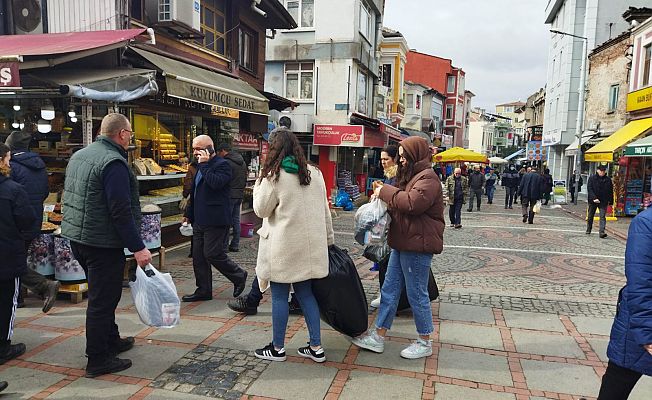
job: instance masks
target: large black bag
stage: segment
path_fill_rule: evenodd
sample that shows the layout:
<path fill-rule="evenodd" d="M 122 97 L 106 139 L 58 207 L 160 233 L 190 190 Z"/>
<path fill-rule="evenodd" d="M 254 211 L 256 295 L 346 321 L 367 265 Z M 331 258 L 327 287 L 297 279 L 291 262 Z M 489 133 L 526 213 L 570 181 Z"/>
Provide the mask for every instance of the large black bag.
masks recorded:
<path fill-rule="evenodd" d="M 428 289 L 430 301 L 436 300 L 439 296 L 439 291 L 431 269 L 429 273 Z M 407 296 L 406 289 L 404 288 L 401 294 L 398 306 L 397 311 L 405 310 L 411 308 Z M 388 258 L 379 264 L 379 280 L 381 289 L 384 282 L 389 260 L 389 256 Z"/>
<path fill-rule="evenodd" d="M 362 255 L 369 260 L 376 263 L 381 263 L 388 259 L 391 252 L 391 250 L 386 242 L 381 244 L 371 244 L 366 246 Z"/>
<path fill-rule="evenodd" d="M 326 278 L 313 280 L 313 293 L 319 306 L 321 319 L 337 331 L 352 337 L 359 336 L 368 330 L 368 306 L 363 286 L 353 261 L 346 251 L 332 244 L 329 248 L 329 274 Z"/>

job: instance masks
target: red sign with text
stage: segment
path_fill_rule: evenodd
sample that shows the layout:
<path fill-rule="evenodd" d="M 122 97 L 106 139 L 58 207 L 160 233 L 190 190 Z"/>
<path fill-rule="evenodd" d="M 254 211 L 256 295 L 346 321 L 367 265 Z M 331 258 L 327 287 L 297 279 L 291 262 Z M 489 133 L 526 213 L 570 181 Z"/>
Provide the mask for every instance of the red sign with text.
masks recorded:
<path fill-rule="evenodd" d="M 370 129 L 365 129 L 364 140 L 363 142 L 365 147 L 373 148 L 374 147 L 379 148 L 384 148 L 387 144 L 387 138 L 386 134 L 381 131 L 374 130 Z"/>
<path fill-rule="evenodd" d="M 3 63 L 0 63 L 0 88 L 13 88 L 20 87 L 20 83 L 19 70 L 18 62 L 7 62 Z"/>
<path fill-rule="evenodd" d="M 266 141 L 261 141 L 260 158 L 260 164 L 263 166 L 269 153 L 269 143 Z"/>
<path fill-rule="evenodd" d="M 243 150 L 259 150 L 259 143 L 256 135 L 252 133 L 242 132 L 238 132 L 240 133 L 234 134 L 233 146 L 238 149 Z"/>
<path fill-rule="evenodd" d="M 323 125 L 315 124 L 314 129 L 313 144 L 316 145 L 354 147 L 363 147 L 364 127 L 361 125 Z"/>

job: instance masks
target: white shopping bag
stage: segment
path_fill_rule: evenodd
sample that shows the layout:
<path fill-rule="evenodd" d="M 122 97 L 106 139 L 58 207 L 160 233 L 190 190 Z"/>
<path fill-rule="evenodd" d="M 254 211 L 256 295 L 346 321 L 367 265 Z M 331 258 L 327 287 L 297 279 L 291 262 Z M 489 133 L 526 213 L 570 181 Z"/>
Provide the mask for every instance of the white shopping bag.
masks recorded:
<path fill-rule="evenodd" d="M 149 326 L 161 328 L 170 328 L 176 326 L 180 321 L 180 302 L 175 285 L 169 273 L 162 273 L 157 270 L 150 264 L 142 268 L 137 268 L 136 273 L 136 280 L 129 283 L 133 300 L 138 314 L 142 322 Z"/>
<path fill-rule="evenodd" d="M 541 201 L 537 201 L 533 207 L 532 211 L 537 214 L 540 213 L 541 209 Z"/>

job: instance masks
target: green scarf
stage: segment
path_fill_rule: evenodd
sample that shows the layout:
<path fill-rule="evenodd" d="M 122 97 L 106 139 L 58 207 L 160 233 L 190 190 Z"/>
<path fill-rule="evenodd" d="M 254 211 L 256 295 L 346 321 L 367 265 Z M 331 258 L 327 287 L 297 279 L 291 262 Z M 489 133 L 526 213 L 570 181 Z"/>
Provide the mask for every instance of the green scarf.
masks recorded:
<path fill-rule="evenodd" d="M 293 156 L 287 156 L 282 160 L 281 167 L 288 173 L 294 174 L 298 174 L 299 168 L 298 164 L 296 162 L 296 158 Z"/>

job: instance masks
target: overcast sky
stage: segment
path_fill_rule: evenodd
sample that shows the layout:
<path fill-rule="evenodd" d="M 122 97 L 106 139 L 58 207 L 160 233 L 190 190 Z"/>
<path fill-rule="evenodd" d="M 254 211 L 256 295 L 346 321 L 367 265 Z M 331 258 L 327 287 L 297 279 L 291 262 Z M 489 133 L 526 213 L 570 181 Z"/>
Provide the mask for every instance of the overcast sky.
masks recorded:
<path fill-rule="evenodd" d="M 549 26 L 544 24 L 545 0 L 386 0 L 384 26 L 400 31 L 405 37 L 410 48 L 425 53 L 451 59 L 454 66 L 461 68 L 466 72 L 466 89 L 472 91 L 476 96 L 472 101 L 472 106 L 479 106 L 490 112 L 494 111 L 495 105 L 518 100 L 525 101 L 529 95 L 545 85 Z"/>

